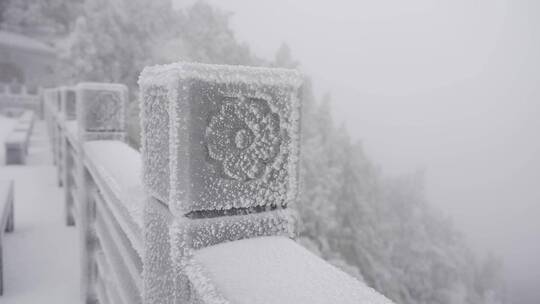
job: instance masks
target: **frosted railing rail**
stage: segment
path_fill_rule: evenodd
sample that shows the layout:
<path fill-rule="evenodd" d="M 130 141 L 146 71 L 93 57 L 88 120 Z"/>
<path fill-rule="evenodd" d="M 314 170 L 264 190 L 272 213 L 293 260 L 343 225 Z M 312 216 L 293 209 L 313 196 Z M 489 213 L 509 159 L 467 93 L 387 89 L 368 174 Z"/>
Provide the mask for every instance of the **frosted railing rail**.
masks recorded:
<path fill-rule="evenodd" d="M 127 97 L 127 87 L 117 84 L 81 83 L 74 87 L 63 87 L 43 90 L 44 111 L 53 147 L 54 159 L 58 169 L 58 184 L 64 187 L 66 219 L 67 225 L 76 225 L 80 233 L 82 278 L 81 285 L 82 296 L 85 303 L 93 302 L 106 303 L 142 303 L 142 258 L 143 254 L 142 233 L 142 212 L 133 211 L 137 205 L 142 210 L 145 197 L 140 177 L 141 161 L 140 153 L 123 142 L 125 138 L 125 109 Z"/>
<path fill-rule="evenodd" d="M 142 136 L 140 153 L 125 144 L 127 88 L 119 84 L 82 83 L 76 86 L 43 90 L 44 111 L 58 168 L 58 181 L 65 189 L 67 225 L 76 225 L 81 234 L 82 272 L 82 295 L 84 303 L 237 303 L 392 303 L 382 295 L 322 260 L 294 242 L 297 218 L 294 211 L 298 190 L 299 128 L 301 75 L 292 70 L 177 63 L 146 68 L 139 79 Z"/>
<path fill-rule="evenodd" d="M 4 112 L 16 111 L 25 110 L 33 110 L 40 118 L 42 113 L 40 98 L 39 94 L 29 94 L 26 86 L 21 86 L 19 91 L 15 92 L 11 90 L 11 85 L 0 84 L 0 110 Z"/>

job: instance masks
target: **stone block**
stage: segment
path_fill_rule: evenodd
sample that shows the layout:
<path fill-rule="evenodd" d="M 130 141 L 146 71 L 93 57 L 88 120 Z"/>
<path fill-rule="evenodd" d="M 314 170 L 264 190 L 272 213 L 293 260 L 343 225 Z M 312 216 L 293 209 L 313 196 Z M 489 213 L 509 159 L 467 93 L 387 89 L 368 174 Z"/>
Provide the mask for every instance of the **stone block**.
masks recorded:
<path fill-rule="evenodd" d="M 302 80 L 301 75 L 293 70 L 181 63 L 145 68 L 139 80 L 140 87 L 143 169 L 143 181 L 150 194 L 168 205 L 177 216 L 197 211 L 284 207 L 296 199 L 298 178 L 299 126 L 300 109 L 299 92 Z"/>
<path fill-rule="evenodd" d="M 126 129 L 126 110 L 128 94 L 127 86 L 121 84 L 105 83 L 81 83 L 76 86 L 76 113 L 80 135 L 86 140 L 104 140 L 109 139 L 120 140 L 124 140 Z"/>

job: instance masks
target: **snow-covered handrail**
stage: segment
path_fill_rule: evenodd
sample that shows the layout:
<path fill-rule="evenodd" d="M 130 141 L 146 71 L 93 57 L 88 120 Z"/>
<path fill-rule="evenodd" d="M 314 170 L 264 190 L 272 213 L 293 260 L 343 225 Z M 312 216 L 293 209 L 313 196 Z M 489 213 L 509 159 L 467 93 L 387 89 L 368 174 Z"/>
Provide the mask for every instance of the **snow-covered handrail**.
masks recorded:
<path fill-rule="evenodd" d="M 145 250 L 143 286 L 144 303 L 237 303 L 390 303 L 386 298 L 294 243 L 296 217 L 291 208 L 297 202 L 300 125 L 300 92 L 302 77 L 298 72 L 291 70 L 181 63 L 146 68 L 139 77 L 142 141 L 143 179 L 148 196 L 145 217 Z"/>
<path fill-rule="evenodd" d="M 297 201 L 298 181 L 300 99 L 301 75 L 290 70 L 179 63 L 146 68 L 139 79 L 142 139 L 140 153 L 125 144 L 127 91 L 124 85 L 87 83 L 43 91 L 45 115 L 53 139 L 55 159 L 59 170 L 59 183 L 65 187 L 67 223 L 77 225 L 82 242 L 82 294 L 84 303 L 204 303 L 208 304 L 245 303 L 358 303 L 389 304 L 388 299 L 294 243 L 296 215 L 292 208 Z"/>
<path fill-rule="evenodd" d="M 42 115 L 42 105 L 38 94 L 29 94 L 26 86 L 22 85 L 20 90 L 16 92 L 12 90 L 10 85 L 6 84 L 0 84 L 1 89 L 0 92 L 0 110 L 2 111 L 33 110 L 40 118 Z"/>
<path fill-rule="evenodd" d="M 67 225 L 76 225 L 81 237 L 82 295 L 84 303 L 96 302 L 103 303 L 142 303 L 142 218 L 135 209 L 143 204 L 144 194 L 140 177 L 140 153 L 125 144 L 127 88 L 119 84 L 81 83 L 76 86 L 45 89 L 43 93 L 45 117 L 52 140 L 54 157 L 58 170 L 58 185 L 64 187 L 66 220 Z"/>

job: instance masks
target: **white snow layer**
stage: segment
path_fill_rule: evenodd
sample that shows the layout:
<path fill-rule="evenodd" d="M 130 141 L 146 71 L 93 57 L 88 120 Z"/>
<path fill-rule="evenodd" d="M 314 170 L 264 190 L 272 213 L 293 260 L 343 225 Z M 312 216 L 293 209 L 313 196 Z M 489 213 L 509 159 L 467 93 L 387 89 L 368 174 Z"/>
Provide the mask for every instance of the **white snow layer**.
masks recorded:
<path fill-rule="evenodd" d="M 103 141 L 91 141 L 84 143 L 83 149 L 88 166 L 96 182 L 102 191 L 105 198 L 111 205 L 111 210 L 137 251 L 142 255 L 141 240 L 142 236 L 144 205 L 146 195 L 143 188 L 141 178 L 141 158 L 140 153 L 121 141 Z M 110 195 L 107 190 L 110 190 Z"/>
<path fill-rule="evenodd" d="M 242 304 L 280 304 L 284 303 L 307 304 L 391 304 L 392 302 L 372 289 L 314 255 L 288 238 L 276 236 L 256 238 L 224 243 L 195 251 L 193 257 L 186 266 L 186 273 L 201 303 L 212 304 L 223 304 L 227 303 Z"/>
<path fill-rule="evenodd" d="M 64 205 L 62 189 L 57 187 L 55 177 L 56 168 L 51 165 L 52 156 L 45 125 L 42 121 L 37 121 L 32 136 L 26 165 L 22 166 L 15 165 L 3 166 L 0 170 L 0 180 L 14 180 L 15 232 L 4 234 L 3 253 L 5 293 L 0 298 L 1 304 L 24 304 L 47 303 L 68 304 L 79 303 L 79 269 L 78 236 L 76 229 L 72 227 L 66 227 L 64 223 Z M 17 121 L 0 117 L 0 142 L 11 130 L 11 126 Z"/>
<path fill-rule="evenodd" d="M 227 216 L 212 218 L 193 219 L 177 218 L 171 227 L 171 235 L 173 247 L 172 255 L 174 260 L 181 265 L 192 255 L 192 250 L 206 247 L 225 242 L 240 240 L 246 238 L 250 238 L 264 236 L 275 236 L 277 235 L 291 237 L 295 237 L 296 221 L 296 215 L 294 211 L 278 209 L 277 210 L 243 215 Z"/>
<path fill-rule="evenodd" d="M 150 193 L 156 198 L 169 205 L 176 215 L 181 216 L 191 211 L 248 208 L 256 206 L 285 206 L 295 200 L 297 192 L 297 175 L 300 106 L 298 91 L 302 81 L 300 74 L 292 70 L 182 63 L 145 68 L 140 77 L 143 166 L 144 183 Z"/>

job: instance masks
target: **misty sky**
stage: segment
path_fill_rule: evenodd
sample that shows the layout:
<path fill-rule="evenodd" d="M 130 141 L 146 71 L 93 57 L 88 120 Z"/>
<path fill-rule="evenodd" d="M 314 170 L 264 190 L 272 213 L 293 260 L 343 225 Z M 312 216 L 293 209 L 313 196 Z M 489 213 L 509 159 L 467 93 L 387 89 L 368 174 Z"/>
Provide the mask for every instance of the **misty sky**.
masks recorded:
<path fill-rule="evenodd" d="M 295 57 L 302 62 L 302 70 L 313 77 L 316 93 L 331 91 L 336 120 L 345 122 L 353 138 L 362 140 L 368 153 L 388 175 L 402 174 L 420 169 L 426 172 L 427 195 L 430 201 L 452 217 L 457 227 L 465 233 L 473 248 L 481 253 L 491 251 L 505 259 L 512 298 L 516 298 L 515 303 L 540 303 L 540 212 L 540 20 L 540 2 L 533 0 L 410 0 L 344 1 L 275 0 L 271 1 L 211 0 L 210 2 L 234 13 L 231 21 L 239 39 L 247 42 L 258 55 L 271 59 L 282 41 L 289 44 Z"/>

